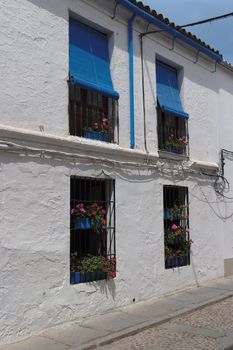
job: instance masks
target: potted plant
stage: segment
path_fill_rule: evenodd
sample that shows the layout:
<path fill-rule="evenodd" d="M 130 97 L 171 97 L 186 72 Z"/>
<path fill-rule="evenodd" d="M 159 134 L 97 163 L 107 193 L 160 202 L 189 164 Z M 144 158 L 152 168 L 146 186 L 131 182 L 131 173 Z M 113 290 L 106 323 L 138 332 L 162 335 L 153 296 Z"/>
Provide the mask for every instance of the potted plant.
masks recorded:
<path fill-rule="evenodd" d="M 77 255 L 77 253 L 71 255 L 71 284 L 78 283 L 87 282 L 100 280 L 105 279 L 110 279 L 115 277 L 115 258 L 110 258 L 102 256 L 98 256 L 88 255 L 80 260 Z"/>
<path fill-rule="evenodd" d="M 74 226 L 75 229 L 90 229 L 91 227 L 91 220 L 85 207 L 83 203 L 78 203 L 75 207 L 71 209 L 71 215 L 73 216 Z"/>
<path fill-rule="evenodd" d="M 188 239 L 187 238 L 187 232 L 189 232 L 189 229 L 184 228 L 184 227 L 173 224 L 172 226 L 165 231 L 165 267 L 168 268 L 179 266 L 182 266 L 188 263 L 191 246 L 193 242 L 192 240 Z"/>
<path fill-rule="evenodd" d="M 174 204 L 174 207 L 165 209 L 164 212 L 164 218 L 165 220 L 168 219 L 171 221 L 179 220 L 183 219 L 187 220 L 188 218 L 188 216 L 184 213 L 184 209 L 189 206 L 187 205 L 180 205 Z"/>
<path fill-rule="evenodd" d="M 97 204 L 98 203 L 93 203 L 87 207 L 87 214 L 91 221 L 91 225 L 94 229 L 105 228 L 106 228 L 106 211 L 102 206 Z"/>
<path fill-rule="evenodd" d="M 85 207 L 86 206 L 82 203 L 78 203 L 75 207 L 71 209 L 71 216 L 73 217 L 74 227 L 75 229 L 84 230 L 94 228 L 98 233 L 98 229 L 105 228 L 106 228 L 106 211 L 102 206 L 95 203 L 89 205 Z"/>
<path fill-rule="evenodd" d="M 188 144 L 188 142 L 185 136 L 178 138 L 177 138 L 172 134 L 171 134 L 166 142 L 165 141 L 164 147 L 165 151 L 172 153 L 184 154 L 186 147 Z"/>
<path fill-rule="evenodd" d="M 94 122 L 92 126 L 93 127 L 85 127 L 84 130 L 84 137 L 86 138 L 98 140 L 106 142 L 109 142 L 109 137 L 111 132 L 112 134 L 112 129 L 111 127 L 107 116 L 106 116 L 102 118 L 100 124 L 98 122 Z"/>
<path fill-rule="evenodd" d="M 70 272 L 71 270 L 70 279 L 70 283 L 72 284 L 76 284 L 81 283 L 82 280 L 81 275 L 82 265 L 80 260 L 78 257 L 78 253 L 76 252 L 71 254 L 70 263 Z"/>
<path fill-rule="evenodd" d="M 169 268 L 173 266 L 173 254 L 172 249 L 165 245 L 165 268 Z"/>

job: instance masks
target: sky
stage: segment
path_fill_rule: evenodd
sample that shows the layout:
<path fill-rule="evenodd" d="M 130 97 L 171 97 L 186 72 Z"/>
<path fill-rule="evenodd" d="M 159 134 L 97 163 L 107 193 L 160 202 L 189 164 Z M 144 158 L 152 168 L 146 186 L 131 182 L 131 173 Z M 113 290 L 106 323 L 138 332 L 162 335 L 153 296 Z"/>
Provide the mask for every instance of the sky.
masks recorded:
<path fill-rule="evenodd" d="M 171 21 L 178 25 L 183 25 L 187 23 L 198 21 L 204 19 L 221 15 L 228 13 L 233 12 L 233 0 L 143 0 L 144 5 L 148 5 L 159 13 L 161 13 Z M 229 63 L 233 64 L 233 16 L 228 18 L 210 23 L 204 24 L 187 28 L 186 30 L 191 32 L 204 41 L 212 47 L 218 50 Z"/>

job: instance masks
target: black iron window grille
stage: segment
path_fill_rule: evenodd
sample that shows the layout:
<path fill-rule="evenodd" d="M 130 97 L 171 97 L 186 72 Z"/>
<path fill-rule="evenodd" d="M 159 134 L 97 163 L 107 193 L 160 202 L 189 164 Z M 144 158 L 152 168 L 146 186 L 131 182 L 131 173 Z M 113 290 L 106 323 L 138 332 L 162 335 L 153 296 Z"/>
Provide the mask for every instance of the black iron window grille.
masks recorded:
<path fill-rule="evenodd" d="M 71 237 L 70 242 L 70 262 L 71 284 L 81 283 L 112 278 L 116 277 L 116 262 L 115 239 L 115 187 L 114 180 L 105 180 L 71 177 L 71 201 L 70 224 Z"/>
<path fill-rule="evenodd" d="M 118 142 L 118 101 L 93 90 L 88 90 L 79 86 L 69 82 L 69 130 L 71 135 L 92 139 L 107 142 Z"/>
<path fill-rule="evenodd" d="M 165 260 L 165 269 L 188 265 L 190 264 L 190 252 L 192 241 L 189 236 L 189 211 L 188 190 L 186 187 L 170 186 L 164 186 L 163 190 L 164 200 L 164 238 Z"/>
<path fill-rule="evenodd" d="M 184 118 L 166 113 L 162 111 L 159 104 L 157 110 L 158 120 L 157 128 L 158 132 L 158 144 L 159 150 L 165 151 L 169 153 L 174 153 L 183 155 L 188 156 L 188 122 Z"/>

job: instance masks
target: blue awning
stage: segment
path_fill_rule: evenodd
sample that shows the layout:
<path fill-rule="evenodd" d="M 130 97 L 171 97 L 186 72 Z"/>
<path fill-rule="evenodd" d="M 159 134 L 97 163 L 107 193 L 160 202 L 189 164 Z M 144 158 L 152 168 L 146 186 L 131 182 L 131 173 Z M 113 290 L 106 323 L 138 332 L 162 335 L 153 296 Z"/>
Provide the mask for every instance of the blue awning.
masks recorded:
<path fill-rule="evenodd" d="M 181 102 L 180 97 L 177 79 L 177 74 L 176 70 L 169 66 L 159 61 L 156 61 L 157 88 L 157 98 L 162 111 L 187 119 L 190 116 L 184 112 Z"/>
<path fill-rule="evenodd" d="M 69 35 L 69 70 L 71 82 L 79 85 L 85 88 L 95 90 L 114 98 L 119 98 L 119 94 L 114 90 L 111 78 L 109 54 L 108 49 L 108 40 L 107 36 L 92 28 L 78 21 L 71 18 L 70 20 Z"/>

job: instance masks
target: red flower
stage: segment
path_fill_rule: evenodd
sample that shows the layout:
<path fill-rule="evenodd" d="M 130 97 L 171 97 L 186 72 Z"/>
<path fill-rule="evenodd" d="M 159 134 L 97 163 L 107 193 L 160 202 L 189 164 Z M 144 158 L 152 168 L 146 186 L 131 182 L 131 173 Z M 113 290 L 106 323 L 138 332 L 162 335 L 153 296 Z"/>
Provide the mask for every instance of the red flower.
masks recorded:
<path fill-rule="evenodd" d="M 101 212 L 104 216 L 106 214 L 106 210 L 104 209 L 103 208 Z"/>

